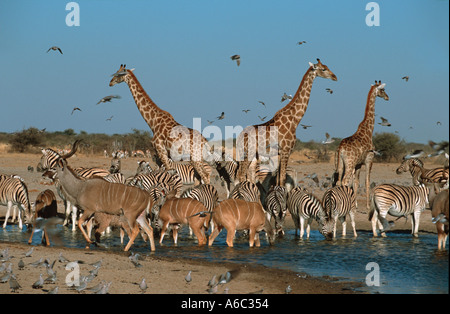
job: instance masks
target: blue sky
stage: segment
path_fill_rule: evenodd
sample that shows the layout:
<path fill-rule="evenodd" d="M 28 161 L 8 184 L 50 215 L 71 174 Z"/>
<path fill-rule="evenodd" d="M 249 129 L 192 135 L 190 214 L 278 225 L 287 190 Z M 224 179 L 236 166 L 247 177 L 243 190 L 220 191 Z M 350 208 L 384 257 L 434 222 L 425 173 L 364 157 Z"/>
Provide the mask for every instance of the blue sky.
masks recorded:
<path fill-rule="evenodd" d="M 374 80 L 385 82 L 390 101 L 378 99 L 376 105 L 376 124 L 383 115 L 393 125 L 389 128 L 375 124 L 375 132 L 398 132 L 399 136 L 409 142 L 449 141 L 449 2 L 444 0 L 416 0 L 376 1 L 380 9 L 380 26 L 366 26 L 366 1 L 258 0 L 236 1 L 201 0 L 183 1 L 104 0 L 76 1 L 80 9 L 80 26 L 66 26 L 66 1 L 37 1 L 1 0 L 0 5 L 0 57 L 2 61 L 2 74 L 0 78 L 0 132 L 15 132 L 32 126 L 50 131 L 60 131 L 70 128 L 91 133 L 128 133 L 133 129 L 150 130 L 138 111 L 126 84 L 108 87 L 111 76 L 123 62 L 135 70 L 135 74 L 152 99 L 163 109 L 169 111 L 180 124 L 192 127 L 194 118 L 202 118 L 202 127 L 225 111 L 225 119 L 214 123 L 224 131 L 226 126 L 247 125 L 260 123 L 258 116 L 270 118 L 284 105 L 280 102 L 282 93 L 294 94 L 310 62 L 319 58 L 339 77 L 337 82 L 316 78 L 309 105 L 301 123 L 313 126 L 309 129 L 297 128 L 297 139 L 323 141 L 326 131 L 334 137 L 343 138 L 352 135 L 363 118 L 367 93 Z M 109 103 L 96 105 L 99 99 L 110 94 L 123 96 Z M 63 56 L 54 51 L 45 53 L 53 44 L 62 48 Z M 241 67 L 229 59 L 234 54 L 241 54 Z M 83 109 L 70 115 L 74 106 Z M 405 74 L 411 78 L 407 83 L 401 79 Z M 266 103 L 266 109 L 259 104 L 260 99 Z M 300 46 L 295 43 L 303 40 L 308 42 Z M 331 88 L 335 93 L 328 94 L 325 88 Z M 248 114 L 243 113 L 241 109 L 252 109 Z"/>

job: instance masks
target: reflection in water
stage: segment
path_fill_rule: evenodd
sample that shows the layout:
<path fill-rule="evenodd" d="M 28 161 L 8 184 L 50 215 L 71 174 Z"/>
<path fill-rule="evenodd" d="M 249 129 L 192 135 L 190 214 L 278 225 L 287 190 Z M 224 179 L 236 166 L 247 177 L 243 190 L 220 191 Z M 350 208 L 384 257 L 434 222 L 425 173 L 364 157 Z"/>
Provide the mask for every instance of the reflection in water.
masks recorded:
<path fill-rule="evenodd" d="M 329 276 L 358 281 L 364 284 L 367 274 L 366 265 L 371 262 L 379 264 L 381 285 L 377 287 L 364 287 L 358 289 L 374 293 L 449 293 L 448 270 L 448 251 L 437 251 L 437 234 L 420 234 L 418 239 L 406 233 L 389 233 L 387 238 L 373 238 L 370 232 L 359 232 L 357 237 L 340 238 L 327 242 L 319 232 L 312 230 L 310 239 L 297 239 L 293 230 L 287 230 L 285 237 L 276 241 L 275 245 L 269 246 L 262 235 L 262 246 L 258 248 L 249 248 L 247 238 L 236 238 L 234 248 L 228 248 L 226 244 L 226 232 L 222 232 L 217 238 L 212 247 L 198 247 L 195 240 L 188 238 L 188 228 L 184 227 L 181 232 L 176 247 L 171 238 L 165 239 L 163 247 L 158 245 L 155 253 L 150 252 L 149 244 L 144 242 L 140 237 L 131 248 L 132 251 L 169 257 L 173 256 L 207 260 L 219 262 L 253 263 L 308 274 L 312 276 Z M 7 225 L 6 231 L 0 227 L 0 241 L 27 243 L 29 232 L 20 230 L 15 226 Z M 84 248 L 86 242 L 79 231 L 73 232 L 68 228 L 61 227 L 60 235 L 66 247 Z M 117 230 L 111 234 L 101 237 L 104 247 L 96 249 L 119 251 L 123 250 Z M 33 245 L 40 245 L 40 234 L 36 233 L 33 239 Z"/>

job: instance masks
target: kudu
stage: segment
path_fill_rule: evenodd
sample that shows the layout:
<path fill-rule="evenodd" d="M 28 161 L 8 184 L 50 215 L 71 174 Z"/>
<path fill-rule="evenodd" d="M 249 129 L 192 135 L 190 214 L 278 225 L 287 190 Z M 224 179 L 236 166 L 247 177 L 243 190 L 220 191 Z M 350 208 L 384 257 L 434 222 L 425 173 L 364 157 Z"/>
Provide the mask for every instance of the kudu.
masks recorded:
<path fill-rule="evenodd" d="M 227 238 L 226 242 L 229 247 L 233 247 L 233 241 L 236 230 L 249 230 L 249 244 L 251 248 L 255 244 L 258 248 L 260 245 L 259 232 L 265 230 L 269 240 L 272 245 L 274 234 L 271 226 L 268 222 L 261 204 L 256 202 L 249 202 L 239 199 L 226 199 L 219 204 L 214 210 L 212 214 L 212 219 L 214 223 L 215 227 L 209 238 L 209 246 L 211 246 L 218 235 L 224 227 L 227 231 Z"/>
<path fill-rule="evenodd" d="M 128 251 L 139 232 L 139 224 L 149 236 L 150 240 L 151 251 L 155 250 L 153 235 L 153 229 L 148 224 L 145 218 L 145 213 L 150 211 L 153 201 L 148 193 L 137 188 L 122 184 L 112 183 L 100 178 L 80 179 L 68 165 L 64 158 L 59 158 L 57 164 L 57 176 L 65 192 L 73 199 L 75 204 L 85 211 L 78 221 L 78 226 L 87 242 L 87 246 L 92 243 L 83 227 L 83 223 L 92 215 L 96 212 L 100 212 L 119 216 L 123 215 L 131 229 L 132 233 L 124 251 Z M 78 140 L 73 144 L 72 153 L 76 151 Z"/>
<path fill-rule="evenodd" d="M 207 210 L 203 204 L 197 200 L 189 198 L 172 198 L 165 201 L 159 212 L 159 220 L 162 224 L 160 240 L 160 245 L 162 242 L 166 231 L 169 225 L 175 225 L 172 231 L 175 245 L 177 243 L 178 231 L 179 224 L 188 224 L 197 238 L 199 245 L 205 245 L 207 241 L 204 229 L 208 229 L 211 212 Z"/>
<path fill-rule="evenodd" d="M 432 222 L 436 224 L 436 227 L 438 235 L 438 250 L 445 249 L 446 242 L 449 232 L 449 190 L 445 189 L 438 194 L 436 196 L 432 202 L 431 206 L 432 212 Z"/>
<path fill-rule="evenodd" d="M 53 191 L 48 189 L 39 193 L 34 204 L 34 219 L 33 224 L 36 225 L 38 218 L 45 219 L 49 219 L 57 216 L 57 204 L 56 197 Z M 42 236 L 42 243 L 45 236 L 45 242 L 48 247 L 50 244 L 47 229 L 46 227 L 43 227 Z M 28 244 L 31 244 L 34 233 L 36 230 L 36 226 L 34 226 L 29 239 Z"/>

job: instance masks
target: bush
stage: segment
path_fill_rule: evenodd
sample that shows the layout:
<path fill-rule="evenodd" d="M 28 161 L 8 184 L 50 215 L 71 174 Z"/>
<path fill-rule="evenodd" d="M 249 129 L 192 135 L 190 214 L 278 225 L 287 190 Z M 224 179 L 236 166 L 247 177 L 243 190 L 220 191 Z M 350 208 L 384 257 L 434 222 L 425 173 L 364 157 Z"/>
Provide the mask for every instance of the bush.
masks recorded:
<path fill-rule="evenodd" d="M 403 140 L 400 140 L 400 137 L 398 135 L 391 133 L 376 133 L 373 137 L 373 143 L 375 147 L 375 150 L 381 153 L 381 156 L 376 154 L 376 159 L 383 162 L 401 161 L 402 158 L 405 154 L 405 144 Z"/>
<path fill-rule="evenodd" d="M 9 143 L 13 152 L 20 152 L 20 153 L 33 151 L 37 148 L 42 145 L 42 134 L 37 128 L 31 127 L 27 129 L 20 132 L 17 132 L 13 134 L 9 141 Z"/>

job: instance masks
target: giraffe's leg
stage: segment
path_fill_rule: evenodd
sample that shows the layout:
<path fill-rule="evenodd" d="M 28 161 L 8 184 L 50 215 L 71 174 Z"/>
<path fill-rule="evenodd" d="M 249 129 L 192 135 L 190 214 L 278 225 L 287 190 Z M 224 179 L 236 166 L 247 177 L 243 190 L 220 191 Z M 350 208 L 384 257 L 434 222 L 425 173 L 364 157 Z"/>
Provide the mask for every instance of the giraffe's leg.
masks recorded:
<path fill-rule="evenodd" d="M 210 184 L 210 177 L 204 169 L 203 166 L 203 162 L 199 161 L 191 161 L 191 164 L 197 172 L 200 175 L 203 182 L 203 184 Z"/>
<path fill-rule="evenodd" d="M 337 162 L 337 178 L 335 178 L 335 186 L 340 186 L 342 183 L 342 179 L 344 172 L 344 164 L 343 159 L 340 155 L 340 153 L 339 151 L 336 157 L 338 159 Z"/>
<path fill-rule="evenodd" d="M 367 211 L 370 211 L 370 176 L 373 163 L 373 159 L 374 155 L 375 154 L 371 153 L 367 156 L 366 161 L 366 183 L 365 181 L 366 189 L 366 207 Z"/>
<path fill-rule="evenodd" d="M 290 154 L 288 153 L 290 152 L 282 152 L 281 155 L 280 162 L 280 166 L 278 171 L 279 177 L 277 184 L 281 186 L 284 186 L 286 181 L 286 174 L 287 166 Z"/>

